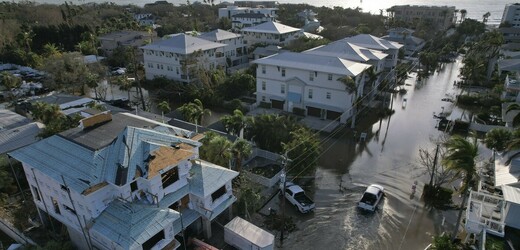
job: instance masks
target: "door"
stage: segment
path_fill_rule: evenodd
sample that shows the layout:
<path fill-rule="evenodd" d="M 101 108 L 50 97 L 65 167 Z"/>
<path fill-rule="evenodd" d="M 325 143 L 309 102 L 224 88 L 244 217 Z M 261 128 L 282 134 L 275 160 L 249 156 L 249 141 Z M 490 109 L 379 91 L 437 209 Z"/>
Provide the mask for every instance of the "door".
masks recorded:
<path fill-rule="evenodd" d="M 327 110 L 326 117 L 327 120 L 334 120 L 338 119 L 341 115 L 341 114 L 342 113 L 338 112 Z"/>
<path fill-rule="evenodd" d="M 272 100 L 271 99 L 272 108 L 277 109 L 283 110 L 284 106 L 284 101 Z"/>
<path fill-rule="evenodd" d="M 317 117 L 321 118 L 321 109 L 309 106 L 307 106 L 307 115 L 310 116 Z"/>

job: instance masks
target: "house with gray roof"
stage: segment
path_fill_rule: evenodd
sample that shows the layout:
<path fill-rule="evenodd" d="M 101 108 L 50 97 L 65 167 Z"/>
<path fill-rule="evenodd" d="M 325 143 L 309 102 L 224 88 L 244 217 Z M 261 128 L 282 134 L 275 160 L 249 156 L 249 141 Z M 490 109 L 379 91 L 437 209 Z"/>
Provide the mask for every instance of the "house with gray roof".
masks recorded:
<path fill-rule="evenodd" d="M 292 41 L 297 39 L 303 35 L 303 30 L 298 28 L 291 27 L 277 22 L 269 21 L 255 26 L 244 28 L 240 31 L 243 35 L 249 46 L 256 44 L 277 45 L 282 46 L 286 46 Z"/>
<path fill-rule="evenodd" d="M 389 55 L 385 58 L 385 68 L 388 70 L 394 69 L 397 64 L 398 54 L 399 50 L 404 46 L 401 44 L 383 39 L 369 34 L 360 34 L 355 36 L 343 38 L 342 41 L 348 42 L 355 45 L 369 49 L 380 51 L 387 54 Z"/>
<path fill-rule="evenodd" d="M 334 121 L 344 124 L 353 114 L 352 106 L 355 100 L 362 95 L 365 83 L 365 71 L 373 66 L 369 64 L 357 62 L 338 57 L 304 53 L 285 52 L 255 60 L 253 63 L 257 64 L 257 103 L 264 103 L 269 105 L 273 108 Z M 356 89 L 347 91 L 342 79 L 353 79 Z"/>
<path fill-rule="evenodd" d="M 206 70 L 213 70 L 219 67 L 225 67 L 226 63 L 226 59 L 224 55 L 224 48 L 228 45 L 180 33 L 175 34 L 164 40 L 156 41 L 140 48 L 143 49 L 145 73 L 146 79 L 151 79 L 162 76 L 174 80 L 187 83 L 192 82 L 196 77 L 194 73 L 199 67 Z"/>
<path fill-rule="evenodd" d="M 14 150 L 31 144 L 39 140 L 38 135 L 44 127 L 44 125 L 38 122 L 33 122 L 29 119 L 23 116 L 9 110 L 5 109 L 0 109 L 0 154 L 8 153 Z"/>
<path fill-rule="evenodd" d="M 388 30 L 388 35 L 381 37 L 381 38 L 389 41 L 396 42 L 404 46 L 404 54 L 407 56 L 411 56 L 418 53 L 425 45 L 424 39 L 413 36 L 414 30 L 409 29 L 405 28 L 395 28 Z"/>
<path fill-rule="evenodd" d="M 242 35 L 219 29 L 218 29 L 199 35 L 198 37 L 206 40 L 223 44 L 228 45 L 224 47 L 224 54 L 226 62 L 225 66 L 228 72 L 241 68 L 248 66 L 248 62 L 247 45 Z"/>
<path fill-rule="evenodd" d="M 272 22 L 276 21 L 274 16 L 269 14 L 263 13 L 258 13 L 250 12 L 248 13 L 241 13 L 231 16 L 232 29 L 236 31 L 236 30 L 240 30 L 240 29 L 254 26 L 267 22 L 272 21 Z"/>
<path fill-rule="evenodd" d="M 203 231 L 206 237 L 211 237 L 211 222 L 233 204 L 236 200 L 232 190 L 232 180 L 238 176 L 237 172 L 199 159 L 199 149 L 201 143 L 192 139 L 195 134 L 186 130 L 127 113 L 112 114 L 107 111 L 82 119 L 79 127 L 68 130 L 12 152 L 8 154 L 22 163 L 36 205 L 41 218 L 51 217 L 65 226 L 73 243 L 80 249 L 175 249 L 181 245 L 174 237 L 188 227 L 198 231 Z"/>

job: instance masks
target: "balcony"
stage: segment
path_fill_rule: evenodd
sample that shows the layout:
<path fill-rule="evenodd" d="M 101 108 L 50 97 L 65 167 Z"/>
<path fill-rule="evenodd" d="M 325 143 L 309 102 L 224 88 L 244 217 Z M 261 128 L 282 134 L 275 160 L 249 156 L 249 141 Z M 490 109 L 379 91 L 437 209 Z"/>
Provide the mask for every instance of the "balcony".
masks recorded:
<path fill-rule="evenodd" d="M 507 91 L 513 91 L 517 92 L 520 91 L 520 81 L 519 81 L 513 77 L 511 77 L 508 75 L 505 80 L 505 87 Z"/>
<path fill-rule="evenodd" d="M 465 227 L 467 232 L 470 233 L 478 234 L 485 230 L 486 232 L 499 237 L 504 237 L 505 231 L 505 225 L 504 221 L 505 217 L 504 213 L 505 201 L 502 197 L 482 192 L 477 192 L 471 191 L 467 209 L 466 210 L 466 223 Z"/>

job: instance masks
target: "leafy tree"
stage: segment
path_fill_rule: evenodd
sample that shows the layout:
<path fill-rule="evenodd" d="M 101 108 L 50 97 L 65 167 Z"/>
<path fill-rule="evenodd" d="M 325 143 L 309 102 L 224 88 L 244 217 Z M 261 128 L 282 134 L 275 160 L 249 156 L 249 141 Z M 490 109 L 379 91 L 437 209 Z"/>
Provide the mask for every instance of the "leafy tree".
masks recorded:
<path fill-rule="evenodd" d="M 244 95 L 247 95 L 254 92 L 256 86 L 256 82 L 255 78 L 251 75 L 243 73 L 235 73 L 226 79 L 223 84 L 219 86 L 219 92 L 227 99 L 238 98 Z"/>
<path fill-rule="evenodd" d="M 226 129 L 227 132 L 236 136 L 240 136 L 240 131 L 245 127 L 246 123 L 246 118 L 240 110 L 236 109 L 235 111 L 234 109 L 233 115 L 227 115 L 223 116 L 220 120 L 223 124 Z"/>
<path fill-rule="evenodd" d="M 242 139 L 237 139 L 232 145 L 230 149 L 234 160 L 234 164 L 235 168 L 238 172 L 241 172 L 242 168 L 242 164 L 243 160 L 248 158 L 252 153 L 252 148 L 251 144 L 247 141 Z"/>
<path fill-rule="evenodd" d="M 48 43 L 43 46 L 42 56 L 45 58 L 57 56 L 60 56 L 61 54 L 60 50 L 58 48 L 55 44 L 51 43 Z"/>
<path fill-rule="evenodd" d="M 353 94 L 352 99 L 353 97 L 354 101 L 352 107 L 351 128 L 355 128 L 355 121 L 357 114 L 357 109 L 361 102 L 360 98 L 358 96 L 359 87 L 356 83 L 355 79 L 349 76 L 346 76 L 339 79 L 338 80 L 345 85 L 346 90 L 349 94 Z"/>
<path fill-rule="evenodd" d="M 11 100 L 15 100 L 15 96 L 12 90 L 20 87 L 22 83 L 22 82 L 20 78 L 15 76 L 11 73 L 6 71 L 4 71 L 0 73 L 0 80 L 1 84 L 5 87 L 9 94 L 9 99 Z"/>
<path fill-rule="evenodd" d="M 232 28 L 232 24 L 230 19 L 226 17 L 223 17 L 219 19 L 218 26 L 219 29 L 228 30 Z"/>
<path fill-rule="evenodd" d="M 229 162 L 232 156 L 231 151 L 232 143 L 225 137 L 218 134 L 214 132 L 210 131 L 205 133 L 204 137 L 201 141 L 203 144 L 200 149 L 200 155 L 201 159 L 208 161 L 221 166 L 229 166 Z"/>
<path fill-rule="evenodd" d="M 468 195 L 468 191 L 472 185 L 477 176 L 476 163 L 476 159 L 479 155 L 477 141 L 475 137 L 472 143 L 459 135 L 454 135 L 445 143 L 447 151 L 442 160 L 442 164 L 445 164 L 447 168 L 453 170 L 456 178 L 463 178 L 462 185 L 460 192 L 464 197 L 461 203 L 461 207 L 454 233 L 452 236 L 453 240 L 456 237 L 462 217 L 463 207 L 466 201 Z"/>
<path fill-rule="evenodd" d="M 77 114 L 71 117 L 64 115 L 61 111 L 58 105 L 54 104 L 49 104 L 41 102 L 35 102 L 31 108 L 31 112 L 33 119 L 40 121 L 45 124 L 45 128 L 40 132 L 39 137 L 44 138 L 48 137 L 66 130 L 77 126 L 82 117 Z"/>
<path fill-rule="evenodd" d="M 487 132 L 485 136 L 484 143 L 489 149 L 492 149 L 500 152 L 506 149 L 509 142 L 512 138 L 512 134 L 510 131 L 503 128 L 496 128 Z"/>
<path fill-rule="evenodd" d="M 321 151 L 320 142 L 318 137 L 310 130 L 302 127 L 290 132 L 291 138 L 289 142 L 283 145 L 284 151 L 288 153 L 288 158 L 292 160 L 288 165 L 288 174 L 292 175 L 295 178 L 303 176 L 308 175 L 314 176 L 314 174 Z"/>
<path fill-rule="evenodd" d="M 48 87 L 61 90 L 65 90 L 71 93 L 83 93 L 84 91 L 83 87 L 86 85 L 89 80 L 89 74 L 90 72 L 87 66 L 83 60 L 83 56 L 79 53 L 75 52 L 70 53 L 68 52 L 63 54 L 60 56 L 54 56 L 46 59 L 44 65 L 41 69 L 48 73 L 44 82 Z"/>
<path fill-rule="evenodd" d="M 115 79 L 115 84 L 119 86 L 119 90 L 127 92 L 127 97 L 130 102 L 130 90 L 131 90 L 133 86 L 133 82 L 124 75 L 120 75 L 122 76 L 116 76 Z"/>
<path fill-rule="evenodd" d="M 442 234 L 444 235 L 438 235 L 433 237 L 432 243 L 430 248 L 428 249 L 437 250 L 456 250 L 460 249 L 460 248 L 456 246 L 447 234 Z"/>
<path fill-rule="evenodd" d="M 283 152 L 282 144 L 290 141 L 291 137 L 290 131 L 296 130 L 302 126 L 296 120 L 296 118 L 289 116 L 284 116 L 273 114 L 263 114 L 247 119 L 246 121 L 245 138 L 251 141 L 254 141 L 258 147 L 267 150 L 277 153 Z"/>
<path fill-rule="evenodd" d="M 246 218 L 251 219 L 251 214 L 255 213 L 260 206 L 262 205 L 261 202 L 262 197 L 260 193 L 261 189 L 246 176 L 241 174 L 238 178 L 237 196 L 237 200 L 236 205 L 238 209 L 238 213 L 245 216 Z"/>
<path fill-rule="evenodd" d="M 485 59 L 480 55 L 468 54 L 463 60 L 463 66 L 460 70 L 460 74 L 464 81 L 467 81 L 474 85 L 480 85 L 485 78 Z"/>

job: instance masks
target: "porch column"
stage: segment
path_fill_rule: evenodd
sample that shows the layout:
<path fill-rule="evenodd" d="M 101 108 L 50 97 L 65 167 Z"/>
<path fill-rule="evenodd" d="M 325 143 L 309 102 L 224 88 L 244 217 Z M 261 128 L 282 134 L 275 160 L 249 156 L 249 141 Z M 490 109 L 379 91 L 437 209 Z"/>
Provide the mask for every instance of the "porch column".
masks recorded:
<path fill-rule="evenodd" d="M 212 234 L 211 224 L 211 220 L 203 218 L 202 217 L 203 231 L 204 237 L 207 239 L 211 238 Z"/>
<path fill-rule="evenodd" d="M 228 207 L 228 220 L 232 220 L 233 218 L 233 211 L 232 207 L 233 207 L 232 205 Z"/>

